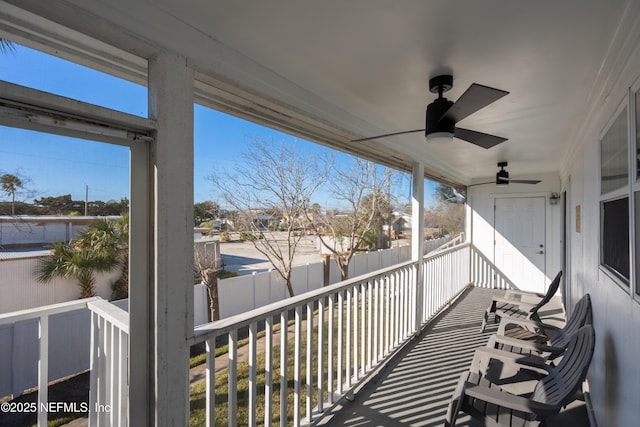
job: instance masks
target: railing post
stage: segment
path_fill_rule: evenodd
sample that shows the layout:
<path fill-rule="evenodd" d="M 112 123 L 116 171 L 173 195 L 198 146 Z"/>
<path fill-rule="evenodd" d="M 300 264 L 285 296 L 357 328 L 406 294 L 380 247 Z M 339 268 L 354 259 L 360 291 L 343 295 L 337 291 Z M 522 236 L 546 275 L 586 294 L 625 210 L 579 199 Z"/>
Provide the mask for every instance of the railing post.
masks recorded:
<path fill-rule="evenodd" d="M 412 168 L 412 261 L 417 261 L 417 269 L 415 277 L 415 301 L 416 299 L 415 311 L 412 315 L 415 330 L 417 330 L 424 320 L 422 316 L 422 297 L 424 290 L 422 267 L 422 261 L 424 253 L 424 166 L 421 162 L 415 162 Z"/>

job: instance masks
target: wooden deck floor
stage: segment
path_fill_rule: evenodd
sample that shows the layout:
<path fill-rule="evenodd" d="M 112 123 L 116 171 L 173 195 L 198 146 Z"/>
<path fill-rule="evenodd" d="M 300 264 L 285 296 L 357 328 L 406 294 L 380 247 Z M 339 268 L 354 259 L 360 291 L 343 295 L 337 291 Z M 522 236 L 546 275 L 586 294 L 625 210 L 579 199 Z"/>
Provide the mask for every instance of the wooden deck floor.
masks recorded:
<path fill-rule="evenodd" d="M 339 410 L 329 414 L 317 425 L 330 426 L 386 426 L 418 426 L 431 427 L 442 426 L 449 401 L 461 372 L 469 368 L 475 348 L 486 345 L 487 339 L 498 329 L 491 319 L 485 333 L 480 333 L 482 314 L 490 302 L 493 295 L 502 295 L 504 291 L 471 288 L 448 309 L 437 318 L 417 337 L 393 358 L 370 382 L 357 392 L 352 401 L 344 401 Z M 562 413 L 548 423 L 549 426 L 582 427 L 589 425 L 586 408 L 583 402 L 579 401 L 565 409 Z M 556 297 L 549 308 L 542 314 L 558 320 L 563 318 L 560 297 Z M 462 413 L 456 426 L 476 426 L 481 425 Z"/>

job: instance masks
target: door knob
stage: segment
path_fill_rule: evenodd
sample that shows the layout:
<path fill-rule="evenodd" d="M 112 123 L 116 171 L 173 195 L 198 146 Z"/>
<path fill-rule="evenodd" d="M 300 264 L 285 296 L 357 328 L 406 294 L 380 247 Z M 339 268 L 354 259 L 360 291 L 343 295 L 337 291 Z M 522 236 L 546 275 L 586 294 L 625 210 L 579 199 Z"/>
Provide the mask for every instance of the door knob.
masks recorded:
<path fill-rule="evenodd" d="M 544 254 L 544 251 L 540 250 L 542 251 L 538 251 L 537 254 Z"/>

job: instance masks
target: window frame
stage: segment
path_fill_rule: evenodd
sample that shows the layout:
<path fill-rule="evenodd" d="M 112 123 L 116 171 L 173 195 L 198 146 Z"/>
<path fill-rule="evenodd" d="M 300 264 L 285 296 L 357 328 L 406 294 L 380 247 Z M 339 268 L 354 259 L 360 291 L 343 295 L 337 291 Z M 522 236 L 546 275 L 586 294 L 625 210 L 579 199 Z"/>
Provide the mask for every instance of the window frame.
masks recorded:
<path fill-rule="evenodd" d="M 634 213 L 632 195 L 632 182 L 636 181 L 636 173 L 628 174 L 626 184 L 605 193 L 602 192 L 602 172 L 603 158 L 602 147 L 603 139 L 622 115 L 626 115 L 626 128 L 627 172 L 631 171 L 630 159 L 632 135 L 631 124 L 635 119 L 635 111 L 629 90 L 614 112 L 609 120 L 598 136 L 599 158 L 598 186 L 599 202 L 599 270 L 613 281 L 622 290 L 630 295 L 634 295 L 636 266 L 634 260 L 635 235 L 632 218 Z M 604 226 L 604 203 L 624 199 L 628 200 L 628 210 L 627 214 L 629 219 L 628 242 L 627 250 L 629 258 L 629 278 L 623 276 L 604 262 L 603 230 Z"/>
<path fill-rule="evenodd" d="M 636 200 L 640 198 L 640 135 L 637 133 L 640 132 L 640 92 L 640 78 L 639 78 L 630 89 L 628 94 L 629 102 L 629 115 L 630 119 L 629 126 L 629 142 L 630 146 L 629 153 L 629 157 L 631 177 L 629 196 L 630 220 L 630 240 L 632 281 L 629 291 L 631 296 L 636 302 L 640 303 L 640 283 L 638 280 L 638 269 L 640 269 L 640 260 L 638 260 L 638 254 L 640 254 L 640 223 L 636 223 L 637 214 L 640 214 L 640 203 L 636 204 Z"/>

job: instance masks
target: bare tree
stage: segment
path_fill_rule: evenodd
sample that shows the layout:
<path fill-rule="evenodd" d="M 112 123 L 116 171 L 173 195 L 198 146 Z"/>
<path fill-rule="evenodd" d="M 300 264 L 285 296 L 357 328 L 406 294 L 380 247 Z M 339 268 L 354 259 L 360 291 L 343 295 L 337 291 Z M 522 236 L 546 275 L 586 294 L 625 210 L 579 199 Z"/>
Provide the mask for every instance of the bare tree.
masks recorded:
<path fill-rule="evenodd" d="M 269 261 L 284 281 L 290 296 L 294 295 L 291 277 L 295 252 L 306 230 L 306 212 L 313 194 L 326 180 L 332 159 L 317 155 L 304 155 L 296 150 L 296 143 L 290 144 L 285 141 L 280 143 L 259 139 L 253 141 L 243 153 L 238 168 L 232 173 L 224 172 L 211 178 L 212 182 L 219 188 L 224 201 L 238 212 L 235 229 L 242 232 Z"/>
<path fill-rule="evenodd" d="M 218 282 L 218 272 L 215 257 L 210 256 L 205 244 L 194 244 L 194 256 L 196 273 L 206 288 L 209 300 L 210 320 L 211 321 L 219 320 L 219 305 Z"/>
<path fill-rule="evenodd" d="M 331 254 L 332 258 L 336 260 L 341 273 L 342 280 L 348 279 L 349 264 L 355 253 L 363 248 L 370 234 L 380 222 L 380 218 L 388 218 L 391 212 L 386 212 L 391 206 L 388 200 L 388 189 L 393 175 L 390 169 L 381 167 L 371 162 L 357 158 L 349 169 L 335 168 L 329 183 L 334 198 L 346 206 L 343 211 L 330 211 L 324 212 L 307 210 L 307 214 L 312 230 L 318 234 L 321 243 Z"/>
<path fill-rule="evenodd" d="M 434 195 L 439 202 L 425 211 L 425 223 L 429 223 L 434 225 L 439 229 L 441 234 L 446 235 L 448 234 L 454 236 L 464 231 L 465 223 L 465 212 L 464 195 L 452 187 L 440 184 L 435 188 Z"/>

